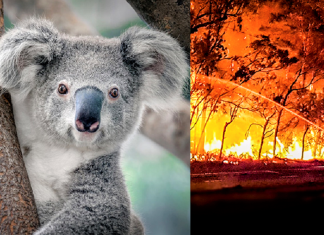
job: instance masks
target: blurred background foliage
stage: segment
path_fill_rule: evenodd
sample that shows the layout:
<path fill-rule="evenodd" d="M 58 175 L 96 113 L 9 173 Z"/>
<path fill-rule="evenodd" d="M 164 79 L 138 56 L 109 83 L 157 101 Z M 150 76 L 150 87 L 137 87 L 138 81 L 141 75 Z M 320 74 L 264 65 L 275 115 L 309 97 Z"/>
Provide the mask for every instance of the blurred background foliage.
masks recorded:
<path fill-rule="evenodd" d="M 142 220 L 146 229 L 146 234 L 150 235 L 185 235 L 190 234 L 190 174 L 189 167 L 177 158 L 155 143 L 138 132 L 128 142 L 125 146 L 122 159 L 122 166 L 124 170 L 126 181 L 134 210 Z M 144 27 L 148 27 L 138 16 L 131 6 L 124 0 L 94 0 L 90 1 L 84 0 L 66 0 L 80 18 L 93 27 L 104 37 L 113 37 L 118 36 L 128 28 L 135 25 Z M 11 29 L 13 25 L 5 14 L 5 29 Z"/>
<path fill-rule="evenodd" d="M 92 26 L 97 29 L 97 30 L 101 35 L 109 38 L 118 36 L 128 28 L 135 25 L 145 27 L 146 25 L 138 16 L 131 6 L 124 0 L 120 1 L 114 0 L 96 0 L 92 1 L 82 0 L 66 0 L 74 10 L 79 17 Z"/>
<path fill-rule="evenodd" d="M 157 235 L 168 234 L 181 234 L 185 235 L 190 234 L 190 175 L 189 168 L 180 160 L 144 136 L 136 133 L 129 142 L 123 154 L 122 165 L 125 173 L 126 181 L 134 210 L 139 214 L 143 221 L 147 230 L 147 234 Z"/>

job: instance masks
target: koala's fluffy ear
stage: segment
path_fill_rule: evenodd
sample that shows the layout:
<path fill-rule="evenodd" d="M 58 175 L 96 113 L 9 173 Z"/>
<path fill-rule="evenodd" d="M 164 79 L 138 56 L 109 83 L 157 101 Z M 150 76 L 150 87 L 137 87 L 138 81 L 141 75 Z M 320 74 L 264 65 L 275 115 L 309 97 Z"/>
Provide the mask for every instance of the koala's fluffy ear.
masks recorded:
<path fill-rule="evenodd" d="M 144 102 L 149 106 L 153 108 L 163 108 L 167 107 L 180 97 L 185 80 L 188 76 L 188 63 L 184 52 L 177 41 L 168 35 L 158 31 L 137 27 L 133 27 L 129 29 L 120 37 L 121 41 L 121 51 L 124 63 L 135 77 L 137 77 L 140 84 Z"/>
<path fill-rule="evenodd" d="M 44 20 L 31 19 L 18 25 L 18 26 L 11 30 L 2 37 L 0 41 L 0 86 L 10 91 L 18 92 L 19 95 L 27 95 L 28 93 L 35 85 L 37 78 L 42 76 L 45 67 L 48 62 L 52 60 L 57 50 L 56 41 L 57 43 L 58 34 L 57 30 L 53 28 L 52 24 Z"/>

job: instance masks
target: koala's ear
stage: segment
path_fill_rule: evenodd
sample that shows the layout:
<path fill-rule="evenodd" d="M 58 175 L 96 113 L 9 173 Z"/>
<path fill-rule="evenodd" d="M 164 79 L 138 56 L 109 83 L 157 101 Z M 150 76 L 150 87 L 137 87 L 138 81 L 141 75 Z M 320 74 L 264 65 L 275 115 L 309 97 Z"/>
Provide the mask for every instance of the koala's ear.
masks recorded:
<path fill-rule="evenodd" d="M 28 93 L 35 85 L 37 77 L 41 77 L 48 62 L 52 60 L 57 49 L 56 42 L 57 42 L 58 34 L 57 30 L 53 28 L 52 24 L 44 20 L 31 19 L 18 25 L 18 26 L 11 30 L 3 36 L 0 41 L 0 86 L 10 91 L 15 91 L 22 95 L 27 95 Z"/>
<path fill-rule="evenodd" d="M 134 77 L 138 77 L 138 81 L 140 85 L 140 91 L 146 104 L 153 108 L 164 108 L 170 106 L 173 102 L 180 98 L 185 80 L 188 76 L 189 69 L 185 53 L 177 41 L 165 33 L 154 30 L 136 27 L 129 28 L 120 38 L 121 40 L 121 52 L 124 63 L 128 68 Z"/>

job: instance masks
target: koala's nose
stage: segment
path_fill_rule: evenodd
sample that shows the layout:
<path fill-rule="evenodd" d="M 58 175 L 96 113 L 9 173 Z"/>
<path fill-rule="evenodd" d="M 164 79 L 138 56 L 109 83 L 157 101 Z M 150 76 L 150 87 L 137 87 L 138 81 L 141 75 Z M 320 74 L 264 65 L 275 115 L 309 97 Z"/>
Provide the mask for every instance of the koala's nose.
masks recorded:
<path fill-rule="evenodd" d="M 90 132 L 94 132 L 98 130 L 100 122 L 96 119 L 91 119 L 93 120 L 87 119 L 79 118 L 81 119 L 77 119 L 75 123 L 78 131 L 83 132 L 87 131 Z"/>
<path fill-rule="evenodd" d="M 100 117 L 102 104 L 104 97 L 103 93 L 98 89 L 94 87 L 87 86 L 79 89 L 76 91 L 75 96 L 76 107 L 75 122 L 76 129 L 81 132 L 96 132 L 100 125 Z"/>

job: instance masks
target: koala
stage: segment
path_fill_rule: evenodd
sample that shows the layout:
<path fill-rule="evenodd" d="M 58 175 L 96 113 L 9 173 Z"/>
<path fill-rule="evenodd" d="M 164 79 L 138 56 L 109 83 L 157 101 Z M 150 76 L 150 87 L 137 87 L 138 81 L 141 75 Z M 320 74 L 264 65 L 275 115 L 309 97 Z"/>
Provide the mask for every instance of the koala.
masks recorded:
<path fill-rule="evenodd" d="M 98 36 L 68 36 L 57 31 L 50 22 L 40 19 L 31 19 L 18 25 L 3 36 L 0 41 L 0 86 L 11 94 L 13 109 L 19 142 L 35 199 L 41 226 L 34 234 L 38 235 L 55 234 L 144 234 L 142 223 L 132 210 L 120 165 L 120 152 L 125 142 L 139 127 L 144 107 L 148 106 L 154 109 L 168 108 L 175 100 L 179 99 L 184 82 L 188 74 L 188 63 L 184 52 L 176 40 L 164 33 L 150 29 L 135 27 L 130 28 L 119 37 L 109 39 Z"/>

